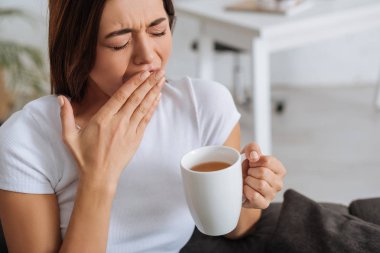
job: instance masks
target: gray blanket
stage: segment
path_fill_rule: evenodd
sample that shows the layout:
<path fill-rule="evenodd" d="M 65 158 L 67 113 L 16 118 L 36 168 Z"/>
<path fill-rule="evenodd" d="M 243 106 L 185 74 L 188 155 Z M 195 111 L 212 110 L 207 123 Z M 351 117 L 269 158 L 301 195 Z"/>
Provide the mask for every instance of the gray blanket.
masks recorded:
<path fill-rule="evenodd" d="M 266 253 L 277 252 L 285 253 L 287 252 L 298 253 L 338 253 L 342 252 L 359 253 L 373 253 L 380 252 L 380 226 L 369 222 L 349 214 L 343 214 L 329 209 L 315 202 L 292 190 L 288 190 L 285 194 L 280 216 L 274 233 L 272 237 L 267 243 Z M 377 212 L 369 216 L 371 220 L 374 217 L 380 217 L 379 208 L 377 208 Z"/>
<path fill-rule="evenodd" d="M 353 201 L 349 207 L 336 204 L 319 204 L 293 190 L 285 191 L 283 204 L 275 203 L 265 210 L 260 220 L 252 231 L 245 237 L 239 240 L 229 240 L 223 237 L 213 237 L 202 234 L 196 228 L 191 239 L 180 252 L 182 253 L 206 253 L 210 252 L 225 253 L 328 253 L 380 253 L 380 198 Z"/>

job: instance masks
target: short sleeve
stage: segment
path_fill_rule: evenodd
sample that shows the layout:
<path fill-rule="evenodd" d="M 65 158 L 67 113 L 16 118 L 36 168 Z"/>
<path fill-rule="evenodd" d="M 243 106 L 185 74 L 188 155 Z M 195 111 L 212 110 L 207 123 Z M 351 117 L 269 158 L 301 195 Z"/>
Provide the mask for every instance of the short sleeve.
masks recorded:
<path fill-rule="evenodd" d="M 0 189 L 17 192 L 36 194 L 50 194 L 55 193 L 52 184 L 54 176 L 53 168 L 50 161 L 51 147 L 47 138 L 30 113 L 25 108 L 21 111 L 17 112 L 0 127 Z"/>
<path fill-rule="evenodd" d="M 213 145 L 223 145 L 238 122 L 241 116 L 236 107 L 230 92 L 226 87 L 219 83 L 211 81 L 198 80 L 196 79 L 192 81 L 196 98 L 197 104 L 196 106 L 202 146 Z"/>

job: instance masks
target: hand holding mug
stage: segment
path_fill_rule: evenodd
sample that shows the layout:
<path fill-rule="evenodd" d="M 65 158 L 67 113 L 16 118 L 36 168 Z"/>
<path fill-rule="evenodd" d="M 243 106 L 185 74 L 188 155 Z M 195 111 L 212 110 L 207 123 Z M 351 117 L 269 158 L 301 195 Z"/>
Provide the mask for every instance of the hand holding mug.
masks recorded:
<path fill-rule="evenodd" d="M 263 155 L 259 146 L 255 143 L 251 143 L 246 145 L 242 152 L 246 155 L 247 159 L 243 163 L 243 192 L 245 199 L 243 207 L 247 208 L 266 209 L 279 191 L 281 191 L 283 187 L 283 181 L 286 174 L 286 170 L 280 161 L 274 157 Z"/>

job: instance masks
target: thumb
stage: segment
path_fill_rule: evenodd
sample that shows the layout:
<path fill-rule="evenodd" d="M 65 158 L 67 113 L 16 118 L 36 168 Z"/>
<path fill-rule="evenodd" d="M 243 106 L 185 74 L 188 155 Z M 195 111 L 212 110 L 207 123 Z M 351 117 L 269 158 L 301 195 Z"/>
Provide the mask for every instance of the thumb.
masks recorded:
<path fill-rule="evenodd" d="M 70 101 L 64 96 L 58 96 L 58 101 L 60 105 L 60 114 L 62 130 L 62 134 L 65 140 L 74 133 L 76 132 L 75 121 L 73 113 L 73 110 Z"/>
<path fill-rule="evenodd" d="M 254 142 L 252 142 L 245 146 L 242 152 L 243 153 L 244 153 L 249 161 L 254 162 L 258 161 L 263 154 L 262 153 L 260 148 L 258 144 Z"/>

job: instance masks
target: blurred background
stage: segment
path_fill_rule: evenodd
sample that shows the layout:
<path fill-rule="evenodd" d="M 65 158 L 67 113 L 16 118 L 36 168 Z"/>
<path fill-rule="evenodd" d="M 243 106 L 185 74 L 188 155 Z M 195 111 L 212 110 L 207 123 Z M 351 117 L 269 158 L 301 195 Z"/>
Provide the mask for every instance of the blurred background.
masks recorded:
<path fill-rule="evenodd" d="M 380 196 L 380 113 L 374 106 L 376 88 L 380 78 L 380 29 L 369 30 L 272 54 L 270 58 L 271 85 L 273 108 L 272 118 L 273 154 L 283 162 L 288 171 L 285 183 L 285 189 L 292 188 L 318 201 L 333 202 L 347 204 L 353 199 Z M 13 111 L 20 109 L 27 101 L 50 92 L 47 51 L 47 0 L 12 0 L 14 1 L 0 1 L 0 121 L 4 121 Z M 197 50 L 195 50 L 200 28 L 198 20 L 187 16 L 178 16 L 174 34 L 174 43 L 172 57 L 166 71 L 170 78 L 179 78 L 185 76 L 197 77 Z M 236 57 L 235 53 L 228 51 L 215 52 L 214 65 L 215 80 L 233 90 Z M 242 145 L 254 140 L 250 130 L 252 120 L 249 100 L 235 97 L 238 108 L 242 115 Z M 246 91 L 250 89 L 250 55 L 243 52 L 238 57 L 240 81 Z M 282 193 L 275 200 L 282 201 Z M 191 0 L 176 0 L 177 3 Z M 11 8 L 12 12 L 5 12 Z"/>

